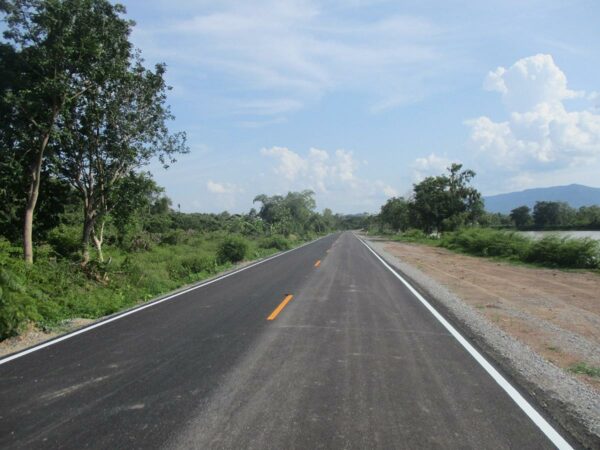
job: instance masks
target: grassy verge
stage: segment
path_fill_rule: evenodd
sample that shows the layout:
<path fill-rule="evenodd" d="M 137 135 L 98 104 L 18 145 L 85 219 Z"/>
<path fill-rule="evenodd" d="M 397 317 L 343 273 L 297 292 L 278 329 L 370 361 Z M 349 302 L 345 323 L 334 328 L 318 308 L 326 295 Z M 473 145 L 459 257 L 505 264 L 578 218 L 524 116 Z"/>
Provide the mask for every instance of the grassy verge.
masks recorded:
<path fill-rule="evenodd" d="M 531 239 L 512 231 L 506 231 L 482 228 L 466 228 L 453 232 L 444 233 L 440 238 L 432 238 L 417 230 L 411 230 L 391 236 L 390 239 L 405 242 L 412 242 L 443 247 L 457 252 L 484 257 L 493 257 L 515 262 L 534 264 L 540 266 L 556 268 L 589 269 L 600 269 L 600 242 L 587 238 L 573 238 L 550 235 L 538 240 Z"/>
<path fill-rule="evenodd" d="M 47 330 L 57 328 L 66 320 L 79 317 L 93 319 L 113 313 L 181 287 L 208 278 L 232 267 L 236 262 L 261 258 L 301 244 L 303 240 L 296 238 L 287 239 L 279 236 L 253 238 L 231 237 L 223 233 L 184 233 L 177 238 L 134 252 L 108 246 L 105 250 L 106 263 L 91 262 L 84 270 L 75 259 L 57 257 L 51 246 L 39 248 L 35 265 L 28 267 L 20 259 L 21 249 L 5 241 L 0 240 L 0 339 L 16 335 L 29 323 L 33 323 L 39 328 Z"/>

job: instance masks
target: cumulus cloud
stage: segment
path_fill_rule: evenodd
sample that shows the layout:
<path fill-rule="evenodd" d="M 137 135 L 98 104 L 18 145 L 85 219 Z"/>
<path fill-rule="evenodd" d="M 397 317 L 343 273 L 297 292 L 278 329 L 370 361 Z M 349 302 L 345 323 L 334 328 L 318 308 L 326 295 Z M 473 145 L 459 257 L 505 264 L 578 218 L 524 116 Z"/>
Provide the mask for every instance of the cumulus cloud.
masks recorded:
<path fill-rule="evenodd" d="M 489 73 L 484 83 L 484 89 L 500 92 L 508 114 L 508 121 L 496 122 L 485 115 L 465 122 L 471 128 L 469 144 L 478 151 L 480 155 L 502 168 L 514 171 L 522 169 L 533 170 L 555 170 L 597 160 L 600 155 L 600 115 L 595 114 L 593 107 L 572 111 L 567 109 L 565 102 L 575 98 L 588 99 L 594 96 L 569 89 L 566 75 L 555 63 L 551 56 L 542 54 L 520 59 L 509 68 L 500 67 Z"/>
<path fill-rule="evenodd" d="M 448 158 L 431 153 L 431 154 L 425 157 L 415 159 L 412 165 L 413 173 L 413 177 L 416 181 L 420 181 L 429 176 L 439 175 L 445 172 L 448 167 L 452 164 L 452 161 Z"/>
<path fill-rule="evenodd" d="M 500 67 L 489 73 L 484 81 L 484 88 L 487 90 L 500 92 L 507 107 L 511 111 L 529 111 L 542 103 L 559 103 L 564 100 L 584 96 L 583 92 L 570 90 L 567 86 L 567 78 L 560 68 L 556 65 L 551 55 L 543 54 L 538 54 L 533 56 L 521 59 L 516 62 L 509 68 Z"/>
<path fill-rule="evenodd" d="M 309 187 L 321 192 L 326 192 L 328 185 L 340 183 L 350 184 L 356 180 L 355 172 L 359 166 L 358 162 L 350 151 L 342 150 L 337 150 L 330 156 L 329 152 L 315 148 L 310 149 L 307 156 L 303 157 L 297 153 L 285 147 L 275 147 L 262 149 L 260 154 L 276 159 L 278 163 L 274 170 L 279 175 L 292 182 L 300 179 Z"/>
<path fill-rule="evenodd" d="M 358 175 L 360 167 L 365 166 L 367 162 L 358 160 L 351 151 L 341 149 L 331 151 L 315 148 L 310 148 L 308 153 L 304 156 L 286 147 L 273 147 L 260 150 L 263 156 L 273 158 L 276 162 L 273 171 L 282 179 L 280 185 L 284 189 L 311 189 L 319 194 L 319 198 L 353 208 L 366 207 L 370 209 L 387 198 L 398 195 L 398 190 L 381 180 L 369 180 Z"/>
<path fill-rule="evenodd" d="M 212 193 L 217 194 L 232 194 L 238 191 L 238 188 L 234 184 L 228 183 L 221 183 L 210 180 L 206 184 L 207 190 Z"/>

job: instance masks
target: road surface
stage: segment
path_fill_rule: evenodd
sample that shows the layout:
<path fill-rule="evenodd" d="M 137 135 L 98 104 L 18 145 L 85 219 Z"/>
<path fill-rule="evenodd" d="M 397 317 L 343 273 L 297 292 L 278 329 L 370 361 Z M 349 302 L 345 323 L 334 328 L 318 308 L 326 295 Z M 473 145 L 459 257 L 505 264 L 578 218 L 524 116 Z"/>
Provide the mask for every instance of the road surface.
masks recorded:
<path fill-rule="evenodd" d="M 555 448 L 541 429 L 423 304 L 354 234 L 348 232 L 332 235 L 235 274 L 0 365 L 0 448 L 134 448 L 313 449 L 427 448 L 520 449 Z"/>

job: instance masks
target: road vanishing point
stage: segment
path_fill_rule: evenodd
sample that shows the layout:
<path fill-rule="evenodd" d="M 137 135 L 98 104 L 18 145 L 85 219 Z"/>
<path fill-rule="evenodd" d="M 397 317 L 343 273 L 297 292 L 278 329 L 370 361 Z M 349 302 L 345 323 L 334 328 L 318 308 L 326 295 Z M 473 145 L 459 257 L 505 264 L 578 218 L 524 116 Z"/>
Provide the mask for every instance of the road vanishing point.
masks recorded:
<path fill-rule="evenodd" d="M 424 297 L 355 234 L 346 232 L 335 234 L 98 323 L 55 340 L 0 360 L 0 448 L 128 449 L 133 448 L 264 449 L 417 449 L 421 448 L 526 449 L 569 448 L 576 445 L 543 411 L 467 340 Z"/>

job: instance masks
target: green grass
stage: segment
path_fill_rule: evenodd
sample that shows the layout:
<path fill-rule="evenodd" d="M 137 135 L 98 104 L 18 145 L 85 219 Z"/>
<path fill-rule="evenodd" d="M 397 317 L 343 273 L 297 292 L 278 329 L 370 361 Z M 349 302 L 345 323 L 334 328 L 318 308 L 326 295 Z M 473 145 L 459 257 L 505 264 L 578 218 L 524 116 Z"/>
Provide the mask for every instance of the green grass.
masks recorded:
<path fill-rule="evenodd" d="M 473 227 L 445 233 L 439 239 L 430 237 L 417 230 L 412 230 L 389 237 L 394 241 L 412 242 L 443 247 L 458 252 L 483 257 L 491 257 L 516 263 L 556 268 L 575 269 L 600 269 L 600 242 L 587 238 L 578 238 L 560 237 L 552 234 L 538 240 L 531 239 L 513 231 L 508 231 Z"/>
<path fill-rule="evenodd" d="M 579 362 L 579 363 L 572 365 L 569 369 L 570 372 L 577 374 L 581 374 L 596 378 L 600 378 L 600 367 L 592 366 L 588 365 L 584 362 Z"/>
<path fill-rule="evenodd" d="M 19 248 L 0 240 L 0 339 L 18 334 L 29 321 L 44 329 L 58 328 L 64 321 L 77 317 L 95 319 L 116 312 L 186 285 L 200 281 L 232 267 L 232 261 L 240 261 L 240 252 L 231 252 L 230 248 L 232 241 L 236 249 L 243 248 L 243 259 L 250 260 L 265 257 L 277 252 L 282 245 L 291 247 L 300 244 L 300 239 L 291 239 L 282 244 L 278 238 L 269 243 L 265 238 L 255 239 L 236 237 L 232 239 L 224 233 L 217 232 L 206 234 L 198 233 L 180 237 L 170 237 L 162 243 L 153 245 L 146 251 L 128 252 L 116 247 L 106 246 L 104 250 L 106 263 L 91 262 L 84 271 L 76 259 L 58 257 L 49 245 L 38 248 L 35 265 L 29 267 L 21 261 Z M 231 244 L 223 251 L 225 242 Z"/>

